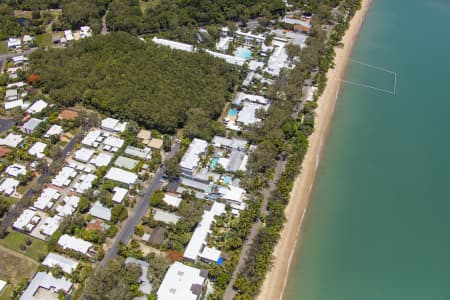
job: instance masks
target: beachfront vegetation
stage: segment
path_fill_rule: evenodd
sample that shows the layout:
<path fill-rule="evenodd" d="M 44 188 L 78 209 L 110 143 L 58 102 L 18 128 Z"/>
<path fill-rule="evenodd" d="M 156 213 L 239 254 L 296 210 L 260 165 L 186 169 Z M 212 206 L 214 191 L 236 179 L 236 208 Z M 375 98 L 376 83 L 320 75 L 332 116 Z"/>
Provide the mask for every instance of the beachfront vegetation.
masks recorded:
<path fill-rule="evenodd" d="M 308 146 L 307 136 L 311 134 L 314 126 L 314 113 L 315 103 L 307 104 L 296 119 L 291 118 L 296 103 L 301 95 L 301 89 L 306 79 L 310 78 L 313 70 L 318 71 L 312 79 L 319 85 L 319 91 L 322 92 L 326 82 L 326 74 L 329 68 L 333 66 L 334 48 L 342 38 L 348 26 L 349 21 L 360 6 L 360 0 L 342 0 L 338 8 L 343 12 L 349 13 L 346 18 L 342 17 L 337 20 L 329 40 L 319 24 L 329 24 L 332 20 L 329 14 L 317 14 L 313 19 L 313 31 L 307 41 L 309 46 L 298 53 L 303 63 L 297 65 L 291 72 L 281 75 L 271 92 L 278 99 L 271 108 L 263 126 L 250 132 L 249 136 L 260 145 L 249 160 L 249 176 L 245 183 L 248 190 L 256 192 L 268 184 L 267 178 L 271 178 L 277 157 L 281 155 L 287 157 L 285 169 L 277 183 L 276 189 L 269 199 L 266 216 L 262 216 L 265 222 L 265 226 L 261 228 L 252 244 L 245 266 L 234 283 L 234 287 L 239 293 L 236 299 L 250 299 L 256 296 L 272 261 L 272 252 L 279 238 L 285 220 L 284 209 L 288 202 L 295 177 L 298 173 Z M 331 11 L 331 7 L 327 5 L 327 11 Z M 276 95 L 284 95 L 280 97 Z"/>
<path fill-rule="evenodd" d="M 203 53 L 188 53 L 157 46 L 151 42 L 147 44 L 126 33 L 122 32 L 83 40 L 64 50 L 56 49 L 45 51 L 37 51 L 30 55 L 30 73 L 39 74 L 41 79 L 38 85 L 56 101 L 65 106 L 69 106 L 80 102 L 122 119 L 131 119 L 148 128 L 155 128 L 164 132 L 172 132 L 187 122 L 192 129 L 192 134 L 208 138 L 216 133 L 214 125 L 209 125 L 208 120 L 216 119 L 222 111 L 226 100 L 231 96 L 240 74 L 233 67 L 220 60 Z M 191 117 L 199 112 L 208 118 Z M 204 128 L 204 130 L 194 130 L 194 128 Z"/>

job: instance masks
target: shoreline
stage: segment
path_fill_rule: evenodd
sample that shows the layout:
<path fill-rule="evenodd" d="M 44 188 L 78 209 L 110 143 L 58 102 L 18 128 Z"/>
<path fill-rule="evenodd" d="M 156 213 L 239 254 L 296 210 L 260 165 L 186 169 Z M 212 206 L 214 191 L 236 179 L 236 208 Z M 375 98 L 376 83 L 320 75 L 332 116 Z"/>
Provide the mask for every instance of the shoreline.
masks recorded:
<path fill-rule="evenodd" d="M 355 40 L 357 39 L 366 14 L 371 4 L 372 0 L 362 0 L 361 8 L 354 15 L 342 40 L 344 44 L 344 48 L 335 48 L 336 55 L 334 60 L 335 64 L 335 68 L 328 71 L 327 76 L 327 84 L 323 93 L 318 100 L 318 107 L 316 110 L 315 129 L 309 140 L 309 147 L 301 167 L 302 170 L 295 180 L 289 202 L 285 209 L 286 221 L 278 242 L 273 253 L 273 263 L 271 268 L 267 273 L 259 294 L 257 300 L 274 299 L 282 299 L 284 294 L 289 276 L 291 262 L 296 252 L 296 246 L 301 238 L 302 227 L 309 203 L 312 189 L 319 165 L 323 149 L 325 139 L 327 138 L 339 94 L 341 84 L 341 80 L 344 76 L 353 48 Z"/>

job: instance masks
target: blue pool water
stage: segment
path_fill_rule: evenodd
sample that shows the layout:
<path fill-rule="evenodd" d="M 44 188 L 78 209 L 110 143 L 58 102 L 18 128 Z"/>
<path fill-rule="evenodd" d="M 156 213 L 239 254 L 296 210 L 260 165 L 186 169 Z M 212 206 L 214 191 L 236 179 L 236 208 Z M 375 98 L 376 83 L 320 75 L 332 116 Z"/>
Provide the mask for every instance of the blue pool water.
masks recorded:
<path fill-rule="evenodd" d="M 238 47 L 234 53 L 235 56 L 242 58 L 247 59 L 252 57 L 252 51 L 250 49 L 242 47 Z"/>
<path fill-rule="evenodd" d="M 238 110 L 236 109 L 230 109 L 228 115 L 233 117 L 237 116 Z"/>
<path fill-rule="evenodd" d="M 215 169 L 219 161 L 219 158 L 216 157 L 212 159 L 210 163 L 210 169 Z"/>
<path fill-rule="evenodd" d="M 231 176 L 225 176 L 224 180 L 222 181 L 226 184 L 231 184 L 232 178 Z"/>

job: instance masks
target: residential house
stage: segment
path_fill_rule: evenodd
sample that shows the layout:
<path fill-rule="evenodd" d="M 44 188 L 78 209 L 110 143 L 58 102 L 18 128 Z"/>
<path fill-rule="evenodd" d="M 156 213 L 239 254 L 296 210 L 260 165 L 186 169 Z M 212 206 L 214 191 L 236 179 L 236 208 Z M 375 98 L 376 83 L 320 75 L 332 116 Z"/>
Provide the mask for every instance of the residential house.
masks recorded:
<path fill-rule="evenodd" d="M 51 299 L 58 299 L 58 294 L 62 293 L 65 295 L 69 295 L 72 289 L 72 283 L 68 280 L 63 277 L 61 278 L 55 278 L 51 273 L 37 272 L 22 294 L 19 300 L 28 300 Z"/>
<path fill-rule="evenodd" d="M 32 134 L 38 127 L 43 121 L 39 119 L 33 118 L 31 118 L 23 125 L 21 129 L 22 131 L 23 132 L 27 134 Z"/>

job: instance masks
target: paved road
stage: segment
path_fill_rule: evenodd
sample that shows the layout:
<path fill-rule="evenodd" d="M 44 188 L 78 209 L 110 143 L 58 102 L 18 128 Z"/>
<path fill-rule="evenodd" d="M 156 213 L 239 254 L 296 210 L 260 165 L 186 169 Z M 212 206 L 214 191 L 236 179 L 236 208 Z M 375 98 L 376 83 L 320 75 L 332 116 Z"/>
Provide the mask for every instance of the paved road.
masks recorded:
<path fill-rule="evenodd" d="M 159 190 L 162 186 L 162 178 L 166 169 L 162 166 L 155 175 L 152 180 L 150 184 L 137 204 L 134 210 L 132 215 L 124 222 L 126 222 L 119 232 L 111 247 L 105 255 L 103 259 L 100 264 L 101 266 L 105 266 L 107 262 L 116 257 L 118 251 L 118 247 L 120 242 L 128 244 L 134 232 L 135 227 L 139 224 L 141 220 L 146 214 L 150 203 L 149 199 L 155 191 Z M 177 142 L 172 148 L 171 152 L 167 155 L 166 160 L 174 156 L 179 150 L 179 145 Z"/>
<path fill-rule="evenodd" d="M 15 220 L 22 212 L 26 208 L 31 204 L 29 203 L 34 195 L 35 191 L 31 187 L 22 197 L 12 208 L 7 214 L 1 223 L 1 227 L 5 229 L 9 228 Z M 72 151 L 81 136 L 82 137 L 87 132 L 89 128 L 89 124 L 85 123 L 82 127 L 80 133 L 72 138 L 71 140 L 61 152 L 59 156 L 51 165 L 61 165 L 68 154 Z M 51 168 L 46 169 L 37 180 L 37 185 L 40 186 L 46 183 L 48 178 L 56 174 L 51 174 Z"/>
<path fill-rule="evenodd" d="M 1 117 L 0 122 L 0 134 L 10 129 L 15 125 L 15 121 L 12 119 L 2 119 Z"/>
<path fill-rule="evenodd" d="M 262 224 L 261 220 L 259 218 L 252 226 L 248 235 L 243 245 L 240 255 L 238 263 L 235 268 L 233 272 L 232 277 L 225 291 L 223 298 L 225 300 L 233 300 L 237 292 L 234 290 L 233 286 L 237 276 L 245 265 L 248 257 L 248 253 L 257 235 Z M 282 173 L 286 165 L 286 161 L 278 161 L 275 168 L 275 172 L 274 179 L 270 183 L 268 188 L 263 191 L 263 200 L 260 209 L 260 214 L 267 214 L 267 207 L 268 201 L 271 195 L 276 189 L 276 184 Z"/>

